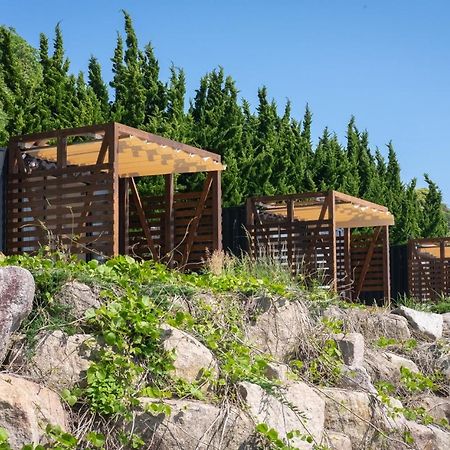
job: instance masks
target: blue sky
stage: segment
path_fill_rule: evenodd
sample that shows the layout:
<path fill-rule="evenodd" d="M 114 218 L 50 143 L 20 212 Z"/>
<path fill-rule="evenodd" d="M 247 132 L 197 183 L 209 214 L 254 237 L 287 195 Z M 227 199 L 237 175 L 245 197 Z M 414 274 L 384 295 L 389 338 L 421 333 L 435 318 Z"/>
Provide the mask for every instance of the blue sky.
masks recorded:
<path fill-rule="evenodd" d="M 74 72 L 86 69 L 88 59 L 92 53 L 101 61 L 106 79 L 110 78 L 110 61 L 115 45 L 116 33 L 123 30 L 122 7 L 131 13 L 141 45 L 151 40 L 162 68 L 162 76 L 166 79 L 171 62 L 186 70 L 188 95 L 192 97 L 202 75 L 220 65 L 235 79 L 242 96 L 255 105 L 257 88 L 264 84 L 281 109 L 288 97 L 292 102 L 293 115 L 299 118 L 303 115 L 305 104 L 309 103 L 314 115 L 313 133 L 316 140 L 326 125 L 344 141 L 347 123 L 351 115 L 355 114 L 359 128 L 368 130 L 371 144 L 385 152 L 385 144 L 392 139 L 400 160 L 404 181 L 416 176 L 423 187 L 422 174 L 426 172 L 439 183 L 446 201 L 450 203 L 450 179 L 448 167 L 450 143 L 447 133 L 450 128 L 450 2 L 445 0 L 280 0 L 276 1 L 258 0 L 158 0 L 87 0 L 68 1 L 0 0 L 0 23 L 13 27 L 33 45 L 38 45 L 39 31 L 52 36 L 54 25 L 60 21 L 63 29 L 67 54 Z"/>

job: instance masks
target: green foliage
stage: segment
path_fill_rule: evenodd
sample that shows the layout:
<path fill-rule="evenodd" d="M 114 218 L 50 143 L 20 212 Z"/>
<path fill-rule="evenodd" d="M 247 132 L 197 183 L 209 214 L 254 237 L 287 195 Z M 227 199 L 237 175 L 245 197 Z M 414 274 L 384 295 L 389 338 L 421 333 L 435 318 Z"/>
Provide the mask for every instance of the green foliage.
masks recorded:
<path fill-rule="evenodd" d="M 435 381 L 431 378 L 418 372 L 414 372 L 406 367 L 400 367 L 400 378 L 402 385 L 408 392 L 413 393 L 427 391 L 434 391 L 438 389 L 438 386 Z"/>
<path fill-rule="evenodd" d="M 5 144 L 11 135 L 115 120 L 219 153 L 228 169 L 223 173 L 223 204 L 227 206 L 240 205 L 250 196 L 260 194 L 277 194 L 336 189 L 388 206 L 397 220 L 390 237 L 394 243 L 402 243 L 413 237 L 446 235 L 448 214 L 441 205 L 441 194 L 435 183 L 425 176 L 429 186 L 425 201 L 421 201 L 416 188 L 416 180 L 402 184 L 400 166 L 392 143 L 388 143 L 387 158 L 370 148 L 368 132 L 357 130 L 355 118 L 351 118 L 347 127 L 347 142 L 343 145 L 325 128 L 317 145 L 313 145 L 311 133 L 312 113 L 307 104 L 301 121 L 293 118 L 291 105 L 288 100 L 280 114 L 266 87 L 258 88 L 258 102 L 254 112 L 246 100 L 240 101 L 238 89 L 233 79 L 220 67 L 205 74 L 201 79 L 193 99 L 188 103 L 186 96 L 186 77 L 183 70 L 172 65 L 168 81 L 161 80 L 159 63 L 150 42 L 141 50 L 130 14 L 124 11 L 124 37 L 119 32 L 112 58 L 112 71 L 109 82 L 113 94 L 111 99 L 98 62 L 93 56 L 88 63 L 87 84 L 83 74 L 73 75 L 64 50 L 62 28 L 57 24 L 51 51 L 48 37 L 41 34 L 39 51 L 35 50 L 13 30 L 0 26 L 0 145 Z M 204 178 L 203 174 L 183 175 L 176 177 L 177 189 L 199 189 Z M 163 189 L 163 177 L 147 177 L 139 181 L 139 188 L 149 194 L 161 194 Z"/>
<path fill-rule="evenodd" d="M 313 438 L 309 435 L 304 434 L 297 430 L 293 430 L 287 433 L 285 439 L 281 438 L 278 433 L 275 429 L 271 428 L 265 423 L 261 423 L 256 426 L 256 430 L 266 441 L 270 449 L 277 450 L 298 450 L 298 448 L 291 445 L 290 442 L 295 438 L 300 439 L 308 443 L 313 443 Z"/>

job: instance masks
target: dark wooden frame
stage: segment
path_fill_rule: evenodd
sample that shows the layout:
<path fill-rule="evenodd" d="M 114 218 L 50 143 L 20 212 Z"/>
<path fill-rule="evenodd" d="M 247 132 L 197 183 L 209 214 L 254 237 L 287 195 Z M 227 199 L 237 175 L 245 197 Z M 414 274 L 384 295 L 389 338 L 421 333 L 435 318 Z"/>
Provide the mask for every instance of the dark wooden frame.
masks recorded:
<path fill-rule="evenodd" d="M 334 191 L 324 192 L 252 197 L 247 200 L 247 228 L 250 252 L 255 257 L 265 254 L 271 255 L 287 266 L 295 273 L 310 276 L 317 276 L 319 272 L 318 263 L 325 267 L 325 282 L 347 299 L 356 299 L 362 296 L 366 298 L 372 294 L 390 300 L 389 248 L 389 226 L 373 226 L 373 233 L 357 234 L 352 233 L 352 228 L 343 228 L 343 236 L 337 236 L 336 215 L 336 203 L 356 203 L 361 206 L 374 208 L 387 213 L 387 208 Z M 306 206 L 314 205 L 321 208 L 317 220 L 302 221 L 295 219 L 294 209 L 303 207 L 301 201 Z M 285 214 L 281 216 L 270 214 L 270 208 L 265 209 L 264 205 L 275 205 L 279 203 L 286 206 Z"/>
<path fill-rule="evenodd" d="M 36 250 L 36 242 L 44 236 L 36 231 L 36 236 L 26 236 L 20 231 L 26 226 L 30 227 L 29 222 L 23 222 L 30 218 L 39 219 L 45 227 L 45 205 L 29 201 L 34 190 L 38 189 L 40 198 L 45 199 L 46 184 L 49 178 L 56 187 L 54 197 L 57 204 L 63 204 L 65 192 L 76 191 L 77 187 L 67 188 L 67 180 L 71 180 L 73 187 L 75 178 L 70 178 L 74 172 L 78 178 L 85 205 L 76 214 L 74 229 L 82 235 L 83 246 L 77 246 L 80 253 L 94 253 L 95 241 L 99 236 L 90 236 L 86 229 L 93 229 L 95 234 L 95 217 L 92 217 L 97 194 L 102 192 L 100 188 L 88 187 L 81 175 L 89 170 L 90 178 L 94 181 L 107 177 L 105 188 L 110 193 L 112 201 L 109 207 L 110 225 L 102 238 L 106 251 L 98 251 L 106 256 L 130 253 L 129 238 L 130 227 L 129 220 L 131 206 L 139 214 L 142 236 L 154 259 L 163 259 L 173 266 L 174 260 L 170 256 L 177 246 L 175 242 L 176 214 L 176 201 L 174 173 L 165 174 L 164 217 L 164 253 L 160 254 L 154 242 L 153 231 L 148 223 L 142 200 L 137 190 L 134 178 L 123 178 L 118 175 L 118 159 L 119 139 L 132 136 L 149 142 L 183 151 L 220 162 L 219 155 L 118 123 L 105 124 L 58 130 L 13 137 L 8 146 L 8 173 L 7 240 L 6 253 L 21 253 L 25 247 Z M 211 203 L 212 220 L 210 241 L 205 244 L 205 250 L 211 252 L 222 249 L 221 228 L 221 171 L 208 172 L 203 192 L 199 194 L 198 202 L 186 231 L 187 244 L 183 246 L 183 253 L 178 265 L 189 267 L 191 263 L 199 264 L 200 257 L 197 253 L 195 261 L 191 261 L 191 250 L 197 235 L 198 226 L 207 201 Z M 102 140 L 95 166 L 67 166 L 67 149 L 69 141 L 78 137 Z M 28 172 L 22 156 L 24 151 L 54 145 L 55 141 L 57 152 L 56 168 Z M 62 218 L 58 220 L 58 210 L 54 208 L 56 216 L 55 225 L 51 231 L 61 237 L 67 238 L 67 225 Z M 36 215 L 31 205 L 36 208 Z M 77 243 L 72 239 L 71 245 Z M 38 239 L 29 241 L 33 237 Z"/>

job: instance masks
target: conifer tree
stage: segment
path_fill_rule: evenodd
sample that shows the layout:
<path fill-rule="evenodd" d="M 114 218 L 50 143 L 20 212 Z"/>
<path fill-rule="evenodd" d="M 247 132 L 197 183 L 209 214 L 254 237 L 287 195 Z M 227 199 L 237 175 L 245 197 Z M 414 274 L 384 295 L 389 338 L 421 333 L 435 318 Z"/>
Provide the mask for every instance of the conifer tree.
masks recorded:
<path fill-rule="evenodd" d="M 428 191 L 424 201 L 420 224 L 423 237 L 443 237 L 448 235 L 449 230 L 442 206 L 442 196 L 441 192 L 435 183 L 430 178 L 427 173 L 424 176 L 425 180 L 428 185 Z"/>
<path fill-rule="evenodd" d="M 102 77 L 101 71 L 101 67 L 97 59 L 93 56 L 89 59 L 88 72 L 88 82 L 90 87 L 98 100 L 100 106 L 101 116 L 101 121 L 105 122 L 109 120 L 109 111 L 110 107 L 109 102 L 109 97 L 107 87 Z"/>

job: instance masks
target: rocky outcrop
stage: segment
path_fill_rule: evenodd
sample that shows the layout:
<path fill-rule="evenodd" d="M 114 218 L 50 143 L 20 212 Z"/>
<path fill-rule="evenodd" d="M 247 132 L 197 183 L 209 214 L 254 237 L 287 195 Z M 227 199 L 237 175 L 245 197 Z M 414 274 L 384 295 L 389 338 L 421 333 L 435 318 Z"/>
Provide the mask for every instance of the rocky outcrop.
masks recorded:
<path fill-rule="evenodd" d="M 330 449 L 335 450 L 352 450 L 352 443 L 349 437 L 345 434 L 333 431 L 326 430 L 325 435 L 325 440 L 326 444 Z"/>
<path fill-rule="evenodd" d="M 311 436 L 316 444 L 320 443 L 322 439 L 324 424 L 325 403 L 315 391 L 304 383 L 300 382 L 293 382 L 286 385 L 276 396 L 268 393 L 259 386 L 248 382 L 241 382 L 239 386 L 239 392 L 250 414 L 256 423 L 264 423 L 278 431 L 281 438 L 285 438 L 288 433 L 295 430 L 300 432 L 304 436 Z M 291 440 L 290 444 L 301 449 L 310 449 L 314 446 L 297 436 Z"/>
<path fill-rule="evenodd" d="M 10 266 L 8 267 L 0 268 L 0 364 L 3 362 L 8 350 L 11 334 L 18 329 L 23 320 L 28 316 L 32 309 L 33 301 L 35 290 L 35 285 L 33 277 L 29 271 L 19 267 Z"/>
<path fill-rule="evenodd" d="M 59 303 L 69 309 L 71 315 L 77 319 L 82 319 L 85 315 L 86 311 L 90 309 L 95 309 L 99 308 L 101 304 L 97 293 L 95 293 L 93 289 L 86 285 L 77 281 L 69 281 L 63 285 L 56 298 Z"/>
<path fill-rule="evenodd" d="M 400 306 L 391 312 L 393 314 L 405 317 L 408 321 L 409 325 L 416 331 L 429 338 L 434 340 L 438 339 L 442 336 L 443 328 L 443 319 L 440 314 L 418 311 L 404 306 Z"/>
<path fill-rule="evenodd" d="M 383 381 L 381 380 L 389 381 L 393 383 L 399 383 L 401 372 L 401 368 L 404 367 L 416 373 L 420 370 L 414 362 L 406 358 L 391 352 L 385 351 L 376 351 L 371 349 L 367 349 L 365 361 L 365 367 L 373 380 L 376 381 Z"/>
<path fill-rule="evenodd" d="M 153 399 L 142 399 L 144 410 L 136 413 L 133 432 L 139 434 L 148 449 L 169 450 L 207 450 L 211 449 L 224 450 L 236 450 L 245 448 L 245 444 L 251 437 L 255 430 L 255 426 L 251 419 L 241 411 L 231 406 L 218 407 L 204 402 L 184 400 L 168 400 L 164 402 L 172 409 L 170 415 L 166 416 L 162 414 L 156 416 L 145 411 L 145 406 L 153 403 Z"/>
<path fill-rule="evenodd" d="M 174 353 L 174 375 L 189 382 L 199 381 L 205 371 L 208 371 L 213 378 L 217 378 L 219 371 L 218 365 L 211 351 L 191 335 L 169 325 L 165 324 L 162 327 L 163 332 L 162 339 L 164 350 Z M 207 388 L 208 384 L 204 384 L 203 387 Z"/>
<path fill-rule="evenodd" d="M 45 428 L 47 424 L 58 425 L 64 429 L 68 429 L 68 417 L 62 405 L 58 395 L 52 391 L 37 384 L 14 375 L 6 374 L 0 374 L 0 426 L 6 430 L 9 436 L 9 442 L 14 450 L 22 448 L 23 445 L 31 443 L 38 444 L 44 440 Z"/>
<path fill-rule="evenodd" d="M 349 366 L 361 366 L 364 361 L 364 354 L 365 348 L 364 337 L 359 333 L 348 333 L 344 334 L 333 335 L 333 338 L 337 344 L 342 354 L 342 358 L 345 364 Z"/>
<path fill-rule="evenodd" d="M 411 334 L 408 325 L 407 319 L 401 316 L 391 314 L 387 311 L 382 309 L 369 309 L 349 308 L 344 310 L 336 306 L 331 306 L 326 309 L 323 314 L 325 317 L 337 319 L 343 322 L 345 330 L 351 332 L 357 332 L 362 334 L 367 341 L 374 341 L 382 337 L 389 339 L 394 339 L 398 341 L 403 341 L 411 338 Z"/>
<path fill-rule="evenodd" d="M 59 391 L 64 388 L 71 388 L 83 382 L 92 357 L 92 350 L 96 345 L 96 341 L 93 336 L 86 334 L 78 334 L 70 336 L 59 330 L 51 332 L 41 331 L 36 337 L 36 343 L 32 352 L 28 350 L 25 339 L 16 342 L 12 348 L 9 360 L 9 370 L 26 375 L 36 381 L 43 382 L 46 386 Z"/>
<path fill-rule="evenodd" d="M 248 343 L 264 353 L 272 355 L 276 359 L 282 361 L 297 349 L 299 343 L 303 336 L 307 335 L 310 328 L 309 321 L 309 313 L 305 306 L 299 301 L 289 301 L 285 299 L 275 300 L 268 298 L 262 298 L 257 300 L 256 311 L 256 316 L 252 323 L 248 324 L 245 331 Z"/>

